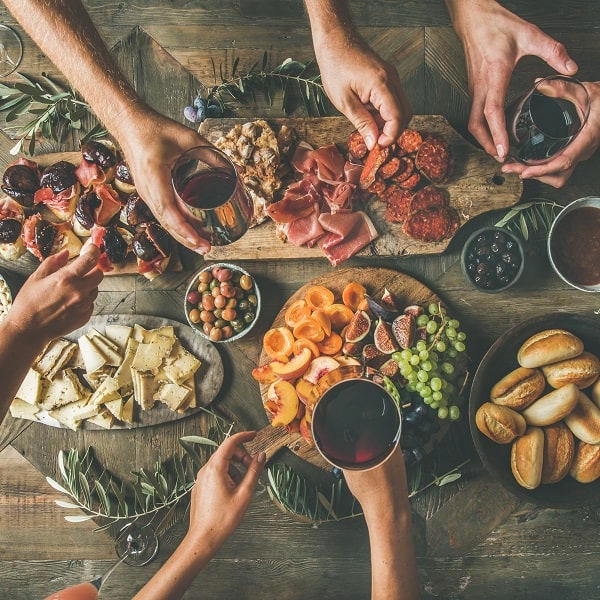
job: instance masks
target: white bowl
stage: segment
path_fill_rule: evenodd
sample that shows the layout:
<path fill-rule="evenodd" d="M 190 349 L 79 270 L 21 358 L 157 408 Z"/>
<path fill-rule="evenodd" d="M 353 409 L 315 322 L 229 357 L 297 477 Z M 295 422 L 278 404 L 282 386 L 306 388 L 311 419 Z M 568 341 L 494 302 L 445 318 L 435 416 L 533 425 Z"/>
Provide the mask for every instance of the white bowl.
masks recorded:
<path fill-rule="evenodd" d="M 548 256 L 553 269 L 567 284 L 577 289 L 588 292 L 600 292 L 600 283 L 593 285 L 587 285 L 570 279 L 566 274 L 561 271 L 555 246 L 558 226 L 562 223 L 566 216 L 578 209 L 585 207 L 591 207 L 600 209 L 600 197 L 585 197 L 574 201 L 567 205 L 557 216 L 553 222 L 548 236 L 547 245 Z M 591 244 L 595 244 L 597 251 L 594 257 L 590 257 L 590 260 L 595 261 L 595 264 L 600 264 L 600 233 L 596 232 L 592 239 L 580 239 L 579 252 L 588 252 L 592 251 Z"/>

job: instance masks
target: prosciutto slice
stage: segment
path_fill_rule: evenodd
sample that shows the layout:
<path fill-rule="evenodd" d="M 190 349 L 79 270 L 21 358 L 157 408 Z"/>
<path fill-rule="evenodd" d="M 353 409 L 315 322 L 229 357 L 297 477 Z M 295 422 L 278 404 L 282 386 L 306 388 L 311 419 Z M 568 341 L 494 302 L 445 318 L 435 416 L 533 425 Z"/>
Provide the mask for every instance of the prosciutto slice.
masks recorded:
<path fill-rule="evenodd" d="M 82 159 L 79 165 L 75 171 L 75 175 L 82 185 L 84 187 L 94 184 L 103 184 L 106 180 L 106 176 L 102 168 L 98 164 Z"/>
<path fill-rule="evenodd" d="M 352 213 L 341 213 L 334 215 L 324 213 L 319 216 L 319 222 L 324 229 L 329 232 L 319 240 L 319 245 L 332 265 L 336 266 L 361 250 L 379 235 L 367 214 L 362 211 L 357 211 Z"/>
<path fill-rule="evenodd" d="M 312 212 L 304 217 L 295 220 L 285 224 L 282 229 L 289 242 L 297 246 L 307 245 L 309 247 L 313 247 L 317 241 L 326 233 L 319 221 L 320 210 L 317 204 L 313 204 L 313 208 Z"/>

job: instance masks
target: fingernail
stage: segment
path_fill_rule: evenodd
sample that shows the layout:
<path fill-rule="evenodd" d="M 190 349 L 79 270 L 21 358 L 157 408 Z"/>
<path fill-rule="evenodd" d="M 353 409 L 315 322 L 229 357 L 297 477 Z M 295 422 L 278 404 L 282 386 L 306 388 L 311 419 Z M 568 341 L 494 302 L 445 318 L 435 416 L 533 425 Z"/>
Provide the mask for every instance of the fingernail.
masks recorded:
<path fill-rule="evenodd" d="M 258 453 L 257 457 L 257 461 L 262 464 L 263 463 L 265 463 L 266 459 L 266 455 L 264 451 L 262 451 Z"/>
<path fill-rule="evenodd" d="M 497 159 L 501 162 L 504 160 L 505 156 L 505 151 L 503 145 L 499 144 L 496 146 L 497 154 Z"/>
<path fill-rule="evenodd" d="M 364 139 L 365 143 L 367 146 L 370 151 L 373 148 L 375 141 L 372 135 L 368 134 Z"/>
<path fill-rule="evenodd" d="M 575 71 L 577 70 L 577 66 L 575 62 L 571 60 L 568 60 L 565 65 L 566 70 L 571 71 Z"/>

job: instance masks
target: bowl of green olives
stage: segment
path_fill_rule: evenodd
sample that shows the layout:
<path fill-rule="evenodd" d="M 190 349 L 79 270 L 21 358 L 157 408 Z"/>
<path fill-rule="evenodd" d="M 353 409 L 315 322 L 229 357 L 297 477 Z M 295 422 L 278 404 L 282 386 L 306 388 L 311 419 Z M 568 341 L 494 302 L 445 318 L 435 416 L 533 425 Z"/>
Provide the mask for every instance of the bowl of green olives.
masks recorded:
<path fill-rule="evenodd" d="M 244 269 L 236 265 L 228 263 L 214 263 L 203 268 L 190 279 L 185 298 L 185 312 L 188 323 L 197 332 L 208 340 L 216 343 L 236 341 L 248 334 L 254 326 L 259 316 L 261 305 L 260 291 L 253 277 Z"/>

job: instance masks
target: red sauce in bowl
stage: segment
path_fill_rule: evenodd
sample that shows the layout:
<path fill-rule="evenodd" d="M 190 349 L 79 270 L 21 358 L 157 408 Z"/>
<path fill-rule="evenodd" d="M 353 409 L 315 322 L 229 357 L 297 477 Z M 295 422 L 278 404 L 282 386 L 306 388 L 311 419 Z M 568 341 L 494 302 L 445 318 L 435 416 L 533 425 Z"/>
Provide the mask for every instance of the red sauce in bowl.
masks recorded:
<path fill-rule="evenodd" d="M 575 284 L 592 286 L 600 284 L 600 208 L 585 206 L 570 212 L 556 224 L 551 245 L 551 249 L 555 264 L 564 277 Z"/>

